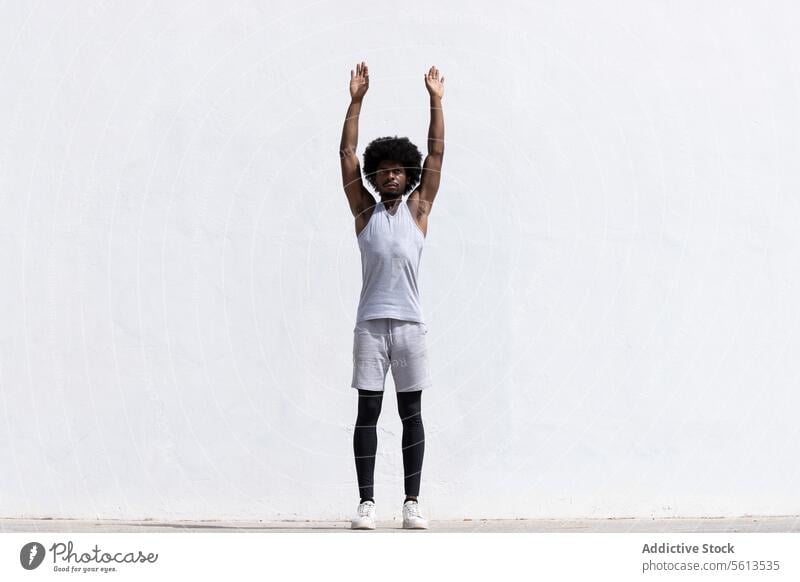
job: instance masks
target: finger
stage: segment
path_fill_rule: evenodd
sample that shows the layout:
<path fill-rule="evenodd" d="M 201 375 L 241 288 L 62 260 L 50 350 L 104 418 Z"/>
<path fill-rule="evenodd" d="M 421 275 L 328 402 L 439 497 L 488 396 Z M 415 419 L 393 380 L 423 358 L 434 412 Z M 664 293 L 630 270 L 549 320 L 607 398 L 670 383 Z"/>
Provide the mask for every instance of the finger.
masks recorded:
<path fill-rule="evenodd" d="M 350 73 L 351 75 L 351 82 L 354 79 L 355 75 L 353 70 L 351 69 Z"/>

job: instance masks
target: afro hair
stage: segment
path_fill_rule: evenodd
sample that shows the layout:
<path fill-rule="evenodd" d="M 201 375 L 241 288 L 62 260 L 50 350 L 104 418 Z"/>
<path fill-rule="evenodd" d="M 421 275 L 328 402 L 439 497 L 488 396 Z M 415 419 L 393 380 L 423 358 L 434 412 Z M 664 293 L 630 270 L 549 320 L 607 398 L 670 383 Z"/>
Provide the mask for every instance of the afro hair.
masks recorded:
<path fill-rule="evenodd" d="M 364 171 L 365 177 L 371 186 L 377 191 L 376 175 L 380 162 L 388 160 L 399 162 L 405 170 L 406 176 L 406 188 L 403 194 L 408 194 L 419 182 L 421 175 L 422 154 L 416 145 L 411 142 L 407 137 L 388 136 L 375 139 L 369 143 L 364 152 Z"/>

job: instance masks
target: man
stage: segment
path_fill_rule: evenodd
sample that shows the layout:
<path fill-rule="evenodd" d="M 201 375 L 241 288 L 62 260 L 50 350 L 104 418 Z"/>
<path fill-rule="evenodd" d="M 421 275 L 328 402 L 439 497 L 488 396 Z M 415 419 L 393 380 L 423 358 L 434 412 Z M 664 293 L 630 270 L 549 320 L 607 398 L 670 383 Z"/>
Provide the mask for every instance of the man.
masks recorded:
<path fill-rule="evenodd" d="M 425 76 L 425 85 L 430 97 L 430 121 L 428 137 L 428 154 L 420 170 L 421 152 L 408 138 L 384 137 L 371 141 L 364 153 L 364 176 L 382 199 L 378 204 L 364 185 L 356 152 L 360 109 L 369 85 L 368 67 L 363 61 L 351 72 L 350 87 L 351 102 L 346 115 L 340 146 L 343 185 L 355 222 L 355 231 L 362 259 L 362 287 L 354 333 L 352 387 L 358 390 L 358 410 L 353 443 L 360 498 L 357 515 L 351 522 L 352 529 L 375 529 L 375 503 L 373 495 L 373 481 L 377 440 L 376 424 L 381 410 L 386 371 L 390 365 L 397 392 L 398 409 L 403 425 L 402 437 L 405 497 L 403 508 L 403 528 L 427 529 L 428 523 L 419 511 L 418 498 L 424 449 L 424 431 L 421 414 L 421 393 L 431 385 L 425 340 L 426 331 L 417 284 L 419 263 L 428 226 L 428 220 L 439 185 L 444 148 L 444 122 L 441 102 L 444 90 L 444 78 L 433 65 Z"/>

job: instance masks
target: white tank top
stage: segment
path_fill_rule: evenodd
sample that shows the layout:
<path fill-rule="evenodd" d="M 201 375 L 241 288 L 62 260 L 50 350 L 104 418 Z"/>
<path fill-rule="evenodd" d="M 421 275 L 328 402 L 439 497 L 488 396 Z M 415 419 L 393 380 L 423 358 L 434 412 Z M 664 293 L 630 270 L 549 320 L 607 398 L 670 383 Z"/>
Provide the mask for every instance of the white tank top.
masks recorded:
<path fill-rule="evenodd" d="M 364 320 L 380 318 L 390 318 L 424 323 L 418 288 L 418 270 L 425 237 L 411 214 L 406 199 L 396 204 L 394 215 L 390 214 L 383 202 L 377 204 L 368 223 L 357 237 L 362 260 L 362 288 L 358 307 L 356 323 Z"/>

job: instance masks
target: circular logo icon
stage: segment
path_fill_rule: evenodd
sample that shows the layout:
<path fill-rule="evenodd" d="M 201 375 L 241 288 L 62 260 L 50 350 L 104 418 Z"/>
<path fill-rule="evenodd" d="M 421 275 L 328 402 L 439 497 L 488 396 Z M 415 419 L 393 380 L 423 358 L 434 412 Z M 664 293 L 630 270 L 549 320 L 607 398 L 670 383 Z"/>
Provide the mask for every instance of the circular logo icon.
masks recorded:
<path fill-rule="evenodd" d="M 20 562 L 23 568 L 27 570 L 32 570 L 38 567 L 44 559 L 45 555 L 45 549 L 43 545 L 37 542 L 29 542 L 23 546 L 20 552 Z"/>

